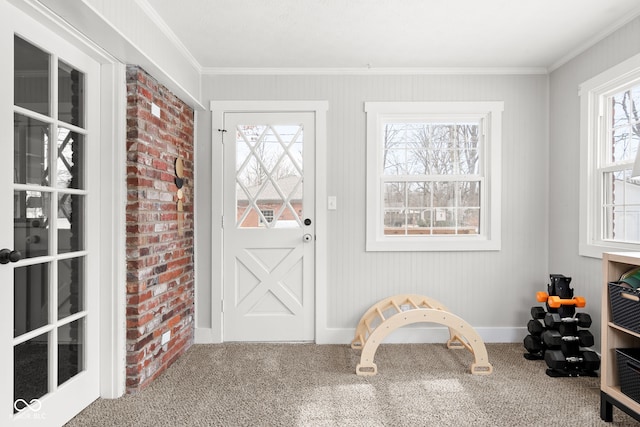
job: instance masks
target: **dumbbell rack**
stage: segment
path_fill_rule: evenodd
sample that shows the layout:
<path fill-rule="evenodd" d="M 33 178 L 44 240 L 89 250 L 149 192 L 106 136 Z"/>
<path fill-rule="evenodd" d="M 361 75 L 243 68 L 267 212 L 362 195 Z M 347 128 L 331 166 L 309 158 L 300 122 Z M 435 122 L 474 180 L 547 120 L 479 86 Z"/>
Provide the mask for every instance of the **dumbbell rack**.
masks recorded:
<path fill-rule="evenodd" d="M 583 297 L 574 297 L 573 291 L 570 287 L 571 278 L 557 274 L 551 274 L 547 292 L 538 292 L 536 296 L 538 302 L 545 303 L 546 308 L 535 306 L 531 308 L 532 319 L 528 321 L 527 328 L 529 333 L 524 340 L 524 345 L 527 352 L 523 356 L 529 360 L 544 359 L 548 367 L 546 374 L 552 377 L 597 376 L 596 372 L 600 366 L 600 357 L 588 348 L 594 345 L 594 337 L 587 329 L 592 325 L 591 317 L 586 313 L 576 313 L 576 308 L 582 308 L 587 304 Z"/>

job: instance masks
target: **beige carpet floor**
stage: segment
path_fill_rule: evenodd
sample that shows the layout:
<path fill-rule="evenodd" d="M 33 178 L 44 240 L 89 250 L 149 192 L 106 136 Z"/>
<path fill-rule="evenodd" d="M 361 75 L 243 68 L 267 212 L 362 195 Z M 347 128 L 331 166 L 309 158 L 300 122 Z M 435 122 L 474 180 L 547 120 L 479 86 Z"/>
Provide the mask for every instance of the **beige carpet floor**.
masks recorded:
<path fill-rule="evenodd" d="M 599 377 L 551 378 L 545 374 L 546 362 L 524 360 L 522 344 L 488 344 L 487 349 L 494 371 L 491 375 L 471 375 L 468 370 L 474 357 L 466 350 L 448 350 L 443 344 L 382 344 L 376 354 L 377 376 L 365 377 L 354 375 L 359 353 L 346 345 L 285 344 L 221 344 L 194 346 L 144 391 L 113 400 L 99 399 L 68 423 L 68 427 L 105 426 L 471 426 L 556 426 L 560 427 L 609 426 L 636 426 L 640 424 L 615 407 L 613 423 L 600 421 Z"/>

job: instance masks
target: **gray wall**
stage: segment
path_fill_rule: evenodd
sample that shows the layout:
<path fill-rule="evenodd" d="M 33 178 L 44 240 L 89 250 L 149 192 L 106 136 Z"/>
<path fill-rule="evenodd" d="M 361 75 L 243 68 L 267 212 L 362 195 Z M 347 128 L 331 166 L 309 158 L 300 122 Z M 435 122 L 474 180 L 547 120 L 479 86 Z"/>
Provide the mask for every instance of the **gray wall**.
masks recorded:
<path fill-rule="evenodd" d="M 583 257 L 578 254 L 579 234 L 578 222 L 579 214 L 579 206 L 580 108 L 578 90 L 580 84 L 619 63 L 640 52 L 640 19 L 636 19 L 597 44 L 554 71 L 550 75 L 550 92 L 549 121 L 550 125 L 549 176 L 549 222 L 550 226 L 549 243 L 549 271 L 573 277 L 572 284 L 576 294 L 587 297 L 587 306 L 585 310 L 591 314 L 594 319 L 592 330 L 596 336 L 599 349 L 602 278 L 601 259 Z"/>
<path fill-rule="evenodd" d="M 418 293 L 437 299 L 476 328 L 488 341 L 517 341 L 523 339 L 530 308 L 535 302 L 535 292 L 546 287 L 548 272 L 548 113 L 548 79 L 546 75 L 449 75 L 393 76 L 358 75 L 330 76 L 203 76 L 202 102 L 207 105 L 210 100 L 325 100 L 329 101 L 328 124 L 327 170 L 319 170 L 317 179 L 326 180 L 327 194 L 337 196 L 338 210 L 328 212 L 328 281 L 316 285 L 327 289 L 326 315 L 328 328 L 334 330 L 335 342 L 348 339 L 364 311 L 379 299 L 399 293 Z M 365 101 L 397 101 L 504 101 L 502 155 L 502 250 L 495 252 L 463 252 L 365 253 Z M 209 266 L 218 264 L 211 252 L 211 220 L 215 231 L 219 226 L 219 218 L 211 218 L 211 192 L 207 188 L 213 170 L 221 166 L 220 159 L 211 159 L 211 112 L 198 112 L 196 167 L 198 189 L 196 201 L 197 239 L 197 328 L 218 328 L 217 320 L 211 321 L 212 289 L 220 288 L 219 271 L 211 271 Z"/>

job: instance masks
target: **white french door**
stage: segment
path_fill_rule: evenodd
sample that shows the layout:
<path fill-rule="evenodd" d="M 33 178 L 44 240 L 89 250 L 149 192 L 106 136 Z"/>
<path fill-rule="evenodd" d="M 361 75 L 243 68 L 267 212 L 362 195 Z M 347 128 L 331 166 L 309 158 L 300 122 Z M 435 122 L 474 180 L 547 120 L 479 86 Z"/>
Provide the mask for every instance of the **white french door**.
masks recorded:
<path fill-rule="evenodd" d="M 315 195 L 314 178 L 315 126 L 313 113 L 224 113 L 224 120 L 224 247 L 223 276 L 224 286 L 223 337 L 225 341 L 309 341 L 314 339 L 314 295 Z"/>
<path fill-rule="evenodd" d="M 99 197 L 99 64 L 63 39 L 3 2 L 0 6 L 0 46 L 5 58 L 0 68 L 0 128 L 4 129 L 0 144 L 5 155 L 0 156 L 0 217 L 0 282 L 3 286 L 0 302 L 0 369 L 0 425 L 62 425 L 99 396 L 99 346 L 98 299 L 100 280 L 97 276 L 99 257 L 98 226 L 100 220 Z"/>

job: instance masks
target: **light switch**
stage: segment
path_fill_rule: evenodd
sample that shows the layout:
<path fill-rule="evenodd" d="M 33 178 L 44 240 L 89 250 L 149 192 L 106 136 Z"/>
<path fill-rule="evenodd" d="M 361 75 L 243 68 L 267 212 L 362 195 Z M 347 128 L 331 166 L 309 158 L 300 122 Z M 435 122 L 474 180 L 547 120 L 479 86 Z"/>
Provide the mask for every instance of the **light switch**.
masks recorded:
<path fill-rule="evenodd" d="M 337 201 L 336 196 L 329 196 L 328 199 L 328 209 L 331 210 L 336 210 L 337 208 Z"/>

